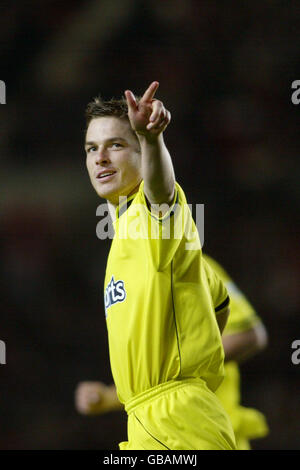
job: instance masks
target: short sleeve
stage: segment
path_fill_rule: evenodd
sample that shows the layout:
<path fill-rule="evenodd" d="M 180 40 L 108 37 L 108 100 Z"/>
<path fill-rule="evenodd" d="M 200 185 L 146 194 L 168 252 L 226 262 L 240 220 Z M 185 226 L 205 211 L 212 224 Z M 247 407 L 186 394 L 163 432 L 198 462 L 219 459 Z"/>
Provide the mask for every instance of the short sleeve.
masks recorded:
<path fill-rule="evenodd" d="M 224 284 L 218 275 L 208 263 L 203 256 L 202 259 L 206 273 L 213 303 L 214 308 L 216 313 L 217 314 L 221 312 L 229 306 L 230 300 L 228 292 Z"/>
<path fill-rule="evenodd" d="M 153 212 L 149 209 L 144 192 L 144 182 L 142 182 L 135 198 L 128 211 L 129 218 L 132 226 L 136 223 L 139 228 L 141 236 L 144 240 L 144 246 L 156 270 L 161 271 L 165 270 L 171 263 L 181 243 L 190 243 L 194 249 L 200 249 L 200 242 L 198 232 L 194 223 L 190 209 L 187 204 L 184 192 L 177 182 L 175 184 L 175 192 L 173 201 L 169 208 L 161 218 L 157 216 L 158 211 Z"/>

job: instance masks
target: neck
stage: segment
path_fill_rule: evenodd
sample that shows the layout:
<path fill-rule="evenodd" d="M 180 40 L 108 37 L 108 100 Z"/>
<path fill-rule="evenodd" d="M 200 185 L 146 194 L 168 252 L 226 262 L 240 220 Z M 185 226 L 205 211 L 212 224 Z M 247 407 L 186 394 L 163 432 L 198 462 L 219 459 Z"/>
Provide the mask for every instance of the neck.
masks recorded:
<path fill-rule="evenodd" d="M 120 202 L 117 203 L 117 204 L 107 200 L 108 207 L 111 218 L 113 222 L 116 220 L 116 209 L 118 206 Z M 122 198 L 127 198 L 137 193 L 140 183 L 140 181 L 137 186 L 128 194 L 125 196 L 120 196 L 122 202 Z"/>
<path fill-rule="evenodd" d="M 113 222 L 116 220 L 116 209 L 117 205 L 114 204 L 109 201 L 107 201 L 109 213 L 110 213 L 111 218 Z"/>

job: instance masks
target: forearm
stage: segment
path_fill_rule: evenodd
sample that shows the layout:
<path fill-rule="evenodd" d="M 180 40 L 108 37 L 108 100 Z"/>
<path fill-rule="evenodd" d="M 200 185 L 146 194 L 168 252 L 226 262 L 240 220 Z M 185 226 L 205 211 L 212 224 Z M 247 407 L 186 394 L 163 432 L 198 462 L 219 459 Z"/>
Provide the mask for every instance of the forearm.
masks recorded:
<path fill-rule="evenodd" d="M 163 139 L 163 133 L 170 122 L 171 116 L 170 112 L 165 108 L 162 102 L 153 98 L 160 83 L 154 80 L 145 92 L 141 99 L 137 101 L 133 93 L 129 90 L 125 91 L 128 108 L 128 115 L 132 129 L 136 134 L 140 144 L 142 177 L 144 181 L 144 191 L 147 199 L 150 204 L 170 204 L 174 196 L 175 186 L 175 176 L 172 161 Z"/>
<path fill-rule="evenodd" d="M 163 135 L 162 133 L 158 135 L 151 136 L 137 135 L 140 143 L 141 151 L 142 175 L 144 182 L 144 191 L 148 201 L 152 204 L 156 204 L 169 203 L 173 200 L 175 187 L 175 177 L 174 170 L 170 154 L 164 142 Z"/>
<path fill-rule="evenodd" d="M 251 356 L 255 353 L 256 349 L 255 345 L 252 344 L 252 342 L 245 342 L 243 338 L 238 335 L 234 335 L 232 336 L 225 336 L 223 339 L 223 344 L 225 355 L 225 361 L 227 362 L 233 360 L 239 362 L 241 362 Z"/>
<path fill-rule="evenodd" d="M 255 327 L 244 332 L 228 335 L 223 336 L 222 340 L 225 354 L 225 361 L 233 360 L 238 362 L 242 362 L 260 351 L 266 347 L 267 341 L 267 336 L 266 331 L 263 325 L 259 325 Z"/>

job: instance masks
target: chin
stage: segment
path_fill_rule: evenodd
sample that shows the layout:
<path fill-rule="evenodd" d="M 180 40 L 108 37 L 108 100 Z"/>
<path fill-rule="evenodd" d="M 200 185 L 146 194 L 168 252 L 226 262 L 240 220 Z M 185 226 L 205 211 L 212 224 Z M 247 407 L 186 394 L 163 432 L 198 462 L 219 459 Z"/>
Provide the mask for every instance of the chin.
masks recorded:
<path fill-rule="evenodd" d="M 98 190 L 96 191 L 99 197 L 102 198 L 115 205 L 118 204 L 119 204 L 119 197 L 118 193 L 113 192 L 109 191 L 100 191 Z"/>
<path fill-rule="evenodd" d="M 93 186 L 98 196 L 101 198 L 109 200 L 110 198 L 114 198 L 115 196 L 116 191 L 112 191 L 111 189 L 103 187 L 101 187 L 97 181 L 98 184 L 93 184 Z"/>
<path fill-rule="evenodd" d="M 114 203 L 114 202 L 117 198 L 116 196 L 110 193 L 103 192 L 99 192 L 99 190 L 97 193 L 99 197 L 108 201 Z"/>

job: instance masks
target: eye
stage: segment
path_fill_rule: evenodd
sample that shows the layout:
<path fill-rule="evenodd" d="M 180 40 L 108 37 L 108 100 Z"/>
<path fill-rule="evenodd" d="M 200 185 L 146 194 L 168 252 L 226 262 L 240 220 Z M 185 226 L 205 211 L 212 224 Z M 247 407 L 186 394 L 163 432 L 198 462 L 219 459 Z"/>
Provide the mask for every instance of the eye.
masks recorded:
<path fill-rule="evenodd" d="M 123 145 L 118 142 L 113 142 L 111 145 L 112 148 L 116 149 L 123 148 Z"/>
<path fill-rule="evenodd" d="M 94 146 L 90 146 L 92 147 L 89 147 L 86 149 L 87 153 L 91 153 L 89 152 L 94 151 L 96 150 L 96 147 Z"/>

